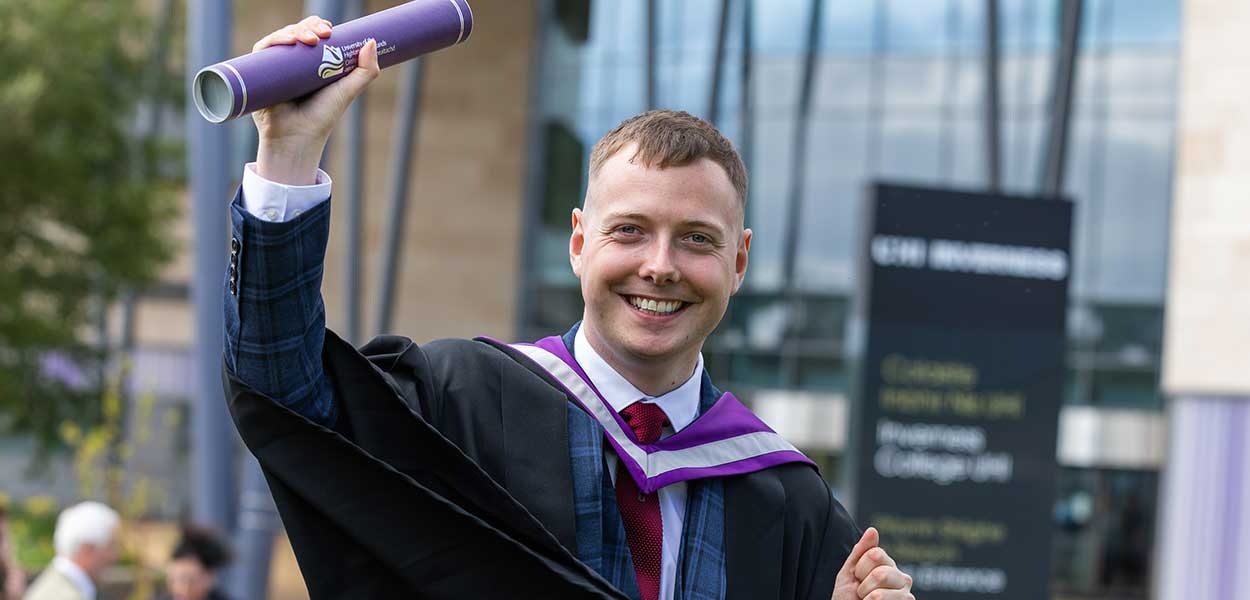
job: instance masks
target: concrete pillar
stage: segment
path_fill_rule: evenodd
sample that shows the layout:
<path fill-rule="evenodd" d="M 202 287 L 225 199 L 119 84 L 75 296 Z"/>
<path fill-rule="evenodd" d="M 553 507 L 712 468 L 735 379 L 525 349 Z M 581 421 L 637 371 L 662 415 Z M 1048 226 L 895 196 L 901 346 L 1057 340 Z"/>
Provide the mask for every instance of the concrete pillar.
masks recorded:
<path fill-rule="evenodd" d="M 1170 448 L 1162 484 L 1159 538 L 1156 548 L 1157 599 L 1244 597 L 1250 583 L 1250 483 L 1250 371 L 1250 201 L 1250 114 L 1244 102 L 1250 91 L 1250 48 L 1243 41 L 1250 32 L 1250 4 L 1217 0 L 1189 0 L 1184 4 L 1181 62 L 1181 81 L 1163 384 L 1169 398 Z"/>

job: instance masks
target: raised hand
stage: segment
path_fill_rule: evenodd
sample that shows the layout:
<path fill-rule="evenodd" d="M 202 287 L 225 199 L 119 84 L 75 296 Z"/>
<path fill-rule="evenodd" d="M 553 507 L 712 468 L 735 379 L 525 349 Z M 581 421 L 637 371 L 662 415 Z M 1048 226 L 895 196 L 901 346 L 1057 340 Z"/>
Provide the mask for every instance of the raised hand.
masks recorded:
<path fill-rule="evenodd" d="M 329 135 L 348 107 L 380 73 L 377 57 L 376 41 L 370 40 L 360 49 L 357 67 L 339 80 L 300 100 L 284 103 L 251 113 L 259 134 L 257 174 L 269 180 L 290 185 L 309 185 L 315 182 L 316 170 Z M 299 43 L 314 46 L 331 35 L 333 25 L 328 21 L 316 16 L 311 16 L 295 24 L 289 25 L 264 37 L 253 46 L 253 53 L 275 45 L 293 45 Z"/>
<path fill-rule="evenodd" d="M 836 600 L 916 600 L 911 593 L 912 578 L 898 569 L 894 560 L 879 546 L 880 538 L 878 531 L 870 526 L 855 546 L 837 575 L 832 598 Z"/>

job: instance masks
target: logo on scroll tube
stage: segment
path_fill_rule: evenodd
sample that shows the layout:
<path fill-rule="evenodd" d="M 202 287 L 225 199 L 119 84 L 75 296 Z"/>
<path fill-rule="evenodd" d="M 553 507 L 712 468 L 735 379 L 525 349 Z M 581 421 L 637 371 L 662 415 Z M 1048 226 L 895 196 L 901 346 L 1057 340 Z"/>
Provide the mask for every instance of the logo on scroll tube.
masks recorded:
<path fill-rule="evenodd" d="M 329 45 L 323 46 L 323 58 L 318 70 L 319 77 L 323 79 L 327 79 L 343 72 L 344 68 L 344 53 L 342 48 Z"/>

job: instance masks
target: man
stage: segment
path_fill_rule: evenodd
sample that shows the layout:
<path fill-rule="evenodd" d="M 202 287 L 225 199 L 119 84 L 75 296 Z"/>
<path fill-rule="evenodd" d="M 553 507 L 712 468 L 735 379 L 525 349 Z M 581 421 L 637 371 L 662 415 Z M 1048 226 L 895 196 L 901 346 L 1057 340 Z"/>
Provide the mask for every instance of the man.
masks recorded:
<path fill-rule="evenodd" d="M 116 563 L 119 553 L 118 531 L 121 517 L 105 504 L 87 501 L 67 508 L 58 516 L 53 539 L 56 555 L 52 562 L 31 585 L 25 596 L 25 600 L 94 600 L 97 596 L 96 583 L 104 570 Z"/>
<path fill-rule="evenodd" d="M 226 600 L 227 596 L 218 588 L 218 573 L 231 562 L 231 554 L 224 541 L 213 531 L 193 526 L 188 526 L 183 529 L 182 536 L 171 555 L 171 559 L 166 568 L 166 584 L 169 600 Z"/>
<path fill-rule="evenodd" d="M 486 339 L 440 341 L 418 347 L 407 339 L 384 335 L 357 351 L 325 330 L 320 287 L 329 218 L 329 177 L 316 169 L 328 134 L 347 106 L 378 73 L 374 43 L 363 46 L 356 71 L 307 99 L 254 113 L 260 140 L 257 163 L 245 167 L 243 186 L 231 207 L 234 230 L 227 283 L 225 366 L 231 409 L 245 441 L 264 467 L 313 597 L 446 597 L 706 599 L 816 598 L 910 600 L 910 580 L 879 547 L 875 529 L 860 534 L 809 461 L 710 381 L 699 351 L 745 277 L 752 232 L 743 227 L 747 173 L 731 144 L 710 125 L 685 113 L 655 111 L 625 122 L 594 147 L 585 207 L 573 211 L 569 255 L 585 301 L 584 319 L 564 335 L 519 346 Z M 254 50 L 277 44 L 314 44 L 331 32 L 331 23 L 312 17 L 259 40 Z"/>

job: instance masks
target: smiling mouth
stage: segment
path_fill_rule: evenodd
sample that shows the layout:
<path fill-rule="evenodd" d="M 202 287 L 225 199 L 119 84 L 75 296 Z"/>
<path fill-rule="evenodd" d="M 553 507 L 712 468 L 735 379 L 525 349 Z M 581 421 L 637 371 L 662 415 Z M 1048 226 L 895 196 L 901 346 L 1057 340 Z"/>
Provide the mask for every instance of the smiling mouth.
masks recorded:
<path fill-rule="evenodd" d="M 690 304 L 679 300 L 659 300 L 637 296 L 625 295 L 624 298 L 634 309 L 644 314 L 652 316 L 669 316 L 681 311 Z"/>

